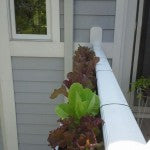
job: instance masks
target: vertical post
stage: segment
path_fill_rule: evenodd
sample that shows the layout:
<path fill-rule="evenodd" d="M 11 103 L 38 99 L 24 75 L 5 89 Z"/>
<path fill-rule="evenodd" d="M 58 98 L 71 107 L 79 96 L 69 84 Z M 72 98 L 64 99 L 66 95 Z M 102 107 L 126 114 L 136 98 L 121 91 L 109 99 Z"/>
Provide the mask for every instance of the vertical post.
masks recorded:
<path fill-rule="evenodd" d="M 123 50 L 124 42 L 125 34 L 125 30 L 124 30 L 125 28 L 127 9 L 128 0 L 116 0 L 116 11 L 115 24 L 114 41 L 114 46 L 113 61 L 112 68 L 115 75 L 120 85 L 121 85 L 121 76 L 120 65 L 121 67 L 122 60 L 121 60 L 123 56 L 122 55 L 124 48 Z"/>
<path fill-rule="evenodd" d="M 136 20 L 137 4 L 137 0 L 116 0 L 116 16 L 115 23 L 114 42 L 114 48 L 113 59 L 113 63 L 112 67 L 115 75 L 118 80 L 119 84 L 120 85 L 122 90 L 128 99 L 129 99 L 128 88 L 129 90 L 130 77 L 131 69 L 132 57 L 134 40 L 135 28 Z"/>
<path fill-rule="evenodd" d="M 18 150 L 17 130 L 16 123 L 16 116 L 15 109 L 14 94 L 13 85 L 11 59 L 9 43 L 9 29 L 8 22 L 9 24 L 8 17 L 8 7 L 7 0 L 1 0 L 0 5 L 0 34 L 1 32 L 0 39 L 0 113 L 2 133 L 3 141 L 3 146 L 4 150 Z"/>
<path fill-rule="evenodd" d="M 142 28 L 143 19 L 144 5 L 144 0 L 140 0 L 139 2 L 139 6 L 137 7 L 140 7 L 136 9 L 138 9 L 137 24 L 136 31 L 135 44 L 135 48 L 132 50 L 134 51 L 133 56 L 133 61 L 132 68 L 130 73 L 132 74 L 131 81 L 134 82 L 136 81 L 137 70 L 138 62 L 139 55 L 140 45 L 141 36 Z M 130 106 L 134 106 L 134 92 L 132 92 L 130 98 Z M 130 81 L 130 78 L 129 78 L 127 83 L 131 82 Z"/>
<path fill-rule="evenodd" d="M 123 54 L 122 54 L 123 56 L 120 68 L 121 74 L 121 87 L 128 100 L 129 104 L 131 101 L 130 96 L 128 92 L 130 83 L 131 70 L 132 62 L 133 51 L 134 47 L 135 38 L 136 25 L 137 11 L 137 7 L 138 1 L 136 0 L 128 0 L 127 12 L 126 24 L 124 31 L 125 33 L 124 45 Z M 142 3 L 142 0 L 139 0 L 140 3 Z"/>
<path fill-rule="evenodd" d="M 73 48 L 73 0 L 64 0 L 64 74 L 66 78 L 67 73 L 71 71 L 72 71 L 72 64 Z"/>
<path fill-rule="evenodd" d="M 96 46 L 101 46 L 102 40 L 102 28 L 98 27 L 92 27 L 90 31 L 90 43 L 94 44 L 93 45 L 93 46 L 98 45 Z"/>
<path fill-rule="evenodd" d="M 49 21 L 51 13 L 51 12 L 53 13 L 52 16 L 52 21 L 51 19 L 52 23 L 52 36 L 53 42 L 60 42 L 60 17 L 59 2 L 61 0 L 51 0 L 51 7 L 48 8 L 47 17 L 49 18 L 47 18 L 48 20 L 47 21 L 51 22 Z M 49 1 L 49 0 L 47 0 L 46 3 L 48 6 L 50 2 Z M 52 9 L 52 11 L 50 10 L 48 9 Z M 51 25 L 49 25 L 48 30 L 50 26 Z"/>

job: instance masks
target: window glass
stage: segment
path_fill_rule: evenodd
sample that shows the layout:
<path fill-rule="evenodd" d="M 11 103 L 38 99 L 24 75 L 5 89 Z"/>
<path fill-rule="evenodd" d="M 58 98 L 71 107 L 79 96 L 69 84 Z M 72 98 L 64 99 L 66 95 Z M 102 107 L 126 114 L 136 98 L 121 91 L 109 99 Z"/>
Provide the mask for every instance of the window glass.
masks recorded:
<path fill-rule="evenodd" d="M 46 0 L 14 0 L 15 4 L 15 9 L 16 27 L 16 33 L 19 34 L 47 34 L 46 16 Z"/>

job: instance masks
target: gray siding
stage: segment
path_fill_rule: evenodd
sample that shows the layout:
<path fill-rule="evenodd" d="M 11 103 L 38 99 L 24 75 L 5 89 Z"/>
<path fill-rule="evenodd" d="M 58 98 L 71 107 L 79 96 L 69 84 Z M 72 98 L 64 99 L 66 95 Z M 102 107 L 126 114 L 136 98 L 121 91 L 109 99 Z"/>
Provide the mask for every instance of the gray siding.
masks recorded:
<path fill-rule="evenodd" d="M 63 101 L 63 97 L 59 97 L 54 101 L 50 101 L 49 96 L 53 89 L 58 88 L 61 84 L 63 80 L 63 71 L 64 65 L 63 58 L 36 58 L 16 57 L 12 57 L 13 78 L 14 82 L 15 100 L 16 105 L 17 125 L 19 145 L 19 150 L 49 150 L 47 140 L 49 131 L 57 127 L 58 126 L 57 121 L 58 117 L 55 114 L 54 109 L 57 104 Z"/>
<path fill-rule="evenodd" d="M 116 1 L 114 0 L 75 0 L 74 3 L 74 41 L 77 42 L 89 42 L 90 36 L 90 28 L 94 26 L 98 26 L 102 27 L 103 31 L 103 42 L 113 42 L 114 40 L 114 33 L 115 17 L 116 5 Z M 63 0 L 60 0 L 60 25 L 61 37 L 61 41 L 64 41 L 64 4 Z"/>

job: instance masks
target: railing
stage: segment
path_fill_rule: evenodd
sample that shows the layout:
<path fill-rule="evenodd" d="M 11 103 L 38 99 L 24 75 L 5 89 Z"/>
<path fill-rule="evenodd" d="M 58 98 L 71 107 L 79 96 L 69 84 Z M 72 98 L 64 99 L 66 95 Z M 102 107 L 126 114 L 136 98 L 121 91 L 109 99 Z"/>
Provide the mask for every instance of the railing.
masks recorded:
<path fill-rule="evenodd" d="M 148 147 L 148 143 L 146 146 L 146 142 L 137 123 L 131 110 L 122 92 L 114 75 L 105 55 L 103 51 L 101 46 L 102 36 L 102 29 L 98 27 L 93 27 L 91 30 L 90 41 L 96 54 L 96 56 L 100 57 L 100 62 L 97 64 L 96 69 L 98 92 L 100 98 L 101 104 L 101 116 L 104 121 L 103 132 L 105 148 L 105 150 L 137 150 L 141 149 L 142 150 Z M 149 149 L 150 150 L 150 146 Z"/>

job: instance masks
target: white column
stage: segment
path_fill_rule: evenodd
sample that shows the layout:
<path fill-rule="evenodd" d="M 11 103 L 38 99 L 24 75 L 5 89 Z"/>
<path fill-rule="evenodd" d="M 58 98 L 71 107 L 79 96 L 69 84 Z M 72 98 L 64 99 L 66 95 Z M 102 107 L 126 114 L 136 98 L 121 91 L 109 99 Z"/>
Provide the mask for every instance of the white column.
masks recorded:
<path fill-rule="evenodd" d="M 72 71 L 72 67 L 73 63 L 72 59 L 73 53 L 73 5 L 74 7 L 73 2 L 73 0 L 64 0 L 64 74 L 66 78 L 67 73 L 71 71 Z"/>

